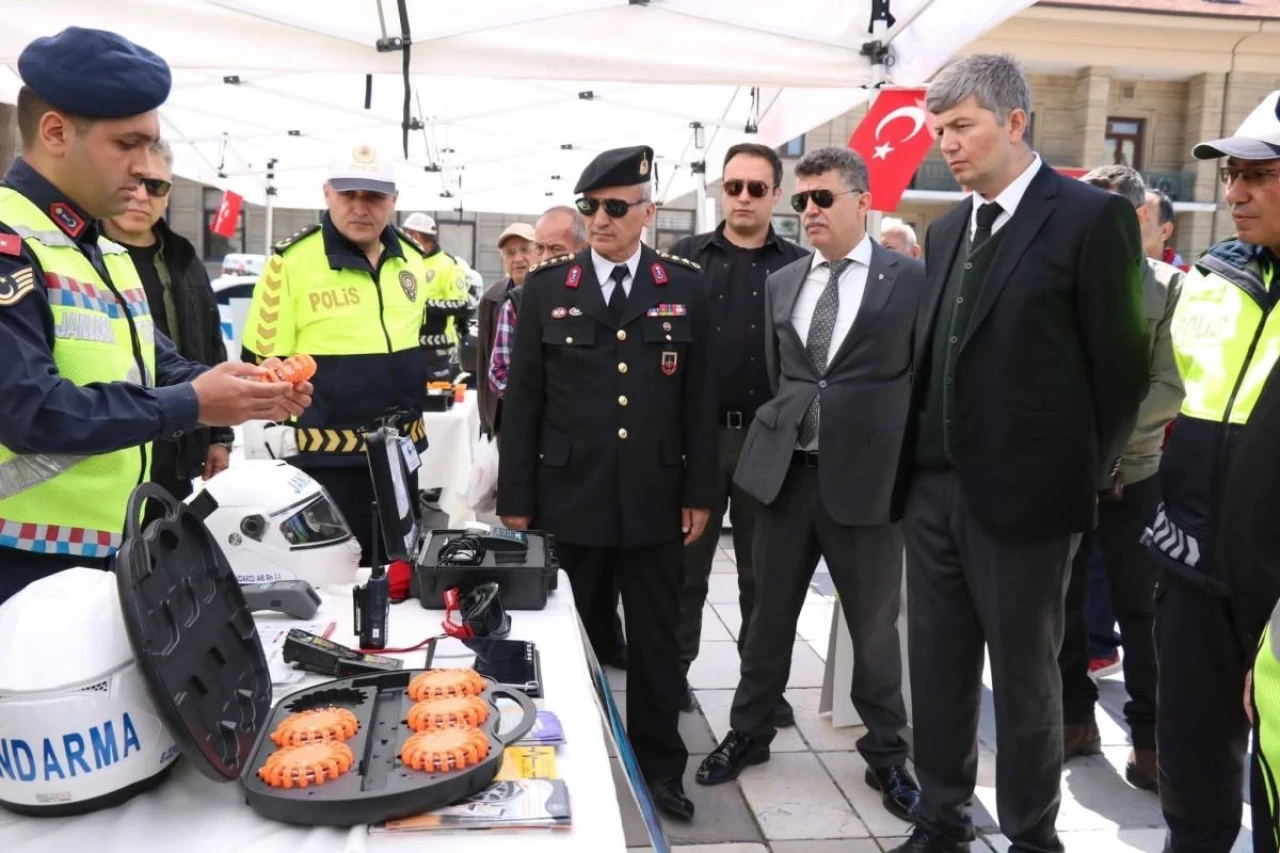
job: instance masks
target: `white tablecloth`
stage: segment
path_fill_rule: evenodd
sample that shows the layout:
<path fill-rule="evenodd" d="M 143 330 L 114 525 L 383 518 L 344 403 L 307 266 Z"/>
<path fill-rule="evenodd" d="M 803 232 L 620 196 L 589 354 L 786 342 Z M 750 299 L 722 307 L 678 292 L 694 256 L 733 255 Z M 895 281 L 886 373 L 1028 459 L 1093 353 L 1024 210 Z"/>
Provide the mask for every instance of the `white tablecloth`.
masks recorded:
<path fill-rule="evenodd" d="M 74 818 L 25 818 L 0 809 L 0 849 L 7 853 L 57 851 L 96 853 L 132 853 L 148 848 L 185 853 L 346 853 L 408 850 L 464 853 L 563 852 L 624 853 L 626 846 L 598 703 L 590 681 L 568 578 L 561 574 L 559 585 L 543 611 L 514 611 L 511 638 L 536 642 L 542 659 L 545 697 L 541 705 L 559 716 L 568 742 L 557 748 L 557 770 L 569 791 L 574 828 L 566 831 L 491 831 L 460 833 L 369 834 L 363 829 L 307 829 L 276 823 L 260 817 L 245 804 L 239 783 L 216 784 L 199 774 L 185 758 L 179 760 L 171 777 L 154 790 L 114 809 Z M 443 612 L 424 610 L 412 600 L 392 607 L 389 623 L 390 648 L 409 647 L 439 633 Z M 312 621 L 336 621 L 335 641 L 353 646 L 350 586 L 325 591 L 323 609 Z M 276 614 L 259 614 L 262 632 L 292 621 Z M 425 650 L 406 655 L 407 666 L 421 668 L 425 659 Z M 466 665 L 466 660 L 438 660 L 436 666 Z M 308 676 L 307 685 L 325 680 L 319 676 Z"/>
<path fill-rule="evenodd" d="M 448 412 L 424 412 L 424 423 L 429 447 L 421 456 L 423 465 L 419 472 L 419 488 L 424 490 L 441 488 L 440 509 L 449 515 L 450 527 L 457 528 L 475 519 L 475 513 L 467 505 L 465 495 L 466 485 L 472 469 L 472 443 L 479 431 L 480 423 L 476 391 L 468 389 L 464 402 L 455 404 Z"/>

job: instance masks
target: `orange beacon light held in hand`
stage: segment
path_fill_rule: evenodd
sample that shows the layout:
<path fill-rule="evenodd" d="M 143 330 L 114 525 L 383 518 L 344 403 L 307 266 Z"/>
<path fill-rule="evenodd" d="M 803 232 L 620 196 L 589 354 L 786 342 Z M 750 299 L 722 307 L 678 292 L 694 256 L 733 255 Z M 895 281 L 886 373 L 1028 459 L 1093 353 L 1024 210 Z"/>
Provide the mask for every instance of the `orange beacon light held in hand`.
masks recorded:
<path fill-rule="evenodd" d="M 288 382 L 295 385 L 308 380 L 314 376 L 317 370 L 316 361 L 308 354 L 297 354 L 286 359 L 277 367 L 267 369 L 268 373 L 257 377 L 259 381 L 275 381 Z"/>

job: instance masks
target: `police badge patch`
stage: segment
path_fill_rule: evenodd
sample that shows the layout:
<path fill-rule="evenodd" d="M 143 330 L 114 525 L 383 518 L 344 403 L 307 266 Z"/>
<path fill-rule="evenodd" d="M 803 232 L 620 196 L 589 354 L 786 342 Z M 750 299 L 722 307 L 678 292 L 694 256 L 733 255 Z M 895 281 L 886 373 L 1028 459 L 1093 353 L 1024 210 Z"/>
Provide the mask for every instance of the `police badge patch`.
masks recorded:
<path fill-rule="evenodd" d="M 436 274 L 436 270 L 432 268 L 426 269 L 425 278 L 427 283 L 430 284 L 434 279 Z"/>
<path fill-rule="evenodd" d="M 399 273 L 399 282 L 407 298 L 412 302 L 416 301 L 418 286 L 416 279 L 412 272 L 406 270 Z"/>

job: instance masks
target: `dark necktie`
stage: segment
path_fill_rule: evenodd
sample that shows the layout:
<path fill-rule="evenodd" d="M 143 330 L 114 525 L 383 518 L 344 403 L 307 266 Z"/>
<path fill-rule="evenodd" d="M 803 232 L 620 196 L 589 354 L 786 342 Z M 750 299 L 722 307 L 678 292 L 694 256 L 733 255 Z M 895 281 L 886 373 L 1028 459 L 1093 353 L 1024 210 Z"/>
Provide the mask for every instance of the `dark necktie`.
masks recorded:
<path fill-rule="evenodd" d="M 614 287 L 608 302 L 608 306 L 615 320 L 620 323 L 626 305 L 627 295 L 623 288 L 623 282 L 629 274 L 628 266 L 624 265 L 616 265 L 609 277 L 614 283 Z"/>
<path fill-rule="evenodd" d="M 992 236 L 992 226 L 1004 209 L 996 202 L 989 202 L 980 206 L 976 213 L 976 222 L 977 226 L 974 232 L 971 250 L 976 250 Z"/>
<path fill-rule="evenodd" d="M 841 275 L 853 261 L 847 258 L 824 262 L 829 269 L 829 279 L 815 307 L 806 342 L 806 350 L 818 375 L 825 373 L 839 307 L 839 280 Z M 816 395 L 805 413 L 800 432 L 800 446 L 808 446 L 818 434 L 819 400 Z"/>

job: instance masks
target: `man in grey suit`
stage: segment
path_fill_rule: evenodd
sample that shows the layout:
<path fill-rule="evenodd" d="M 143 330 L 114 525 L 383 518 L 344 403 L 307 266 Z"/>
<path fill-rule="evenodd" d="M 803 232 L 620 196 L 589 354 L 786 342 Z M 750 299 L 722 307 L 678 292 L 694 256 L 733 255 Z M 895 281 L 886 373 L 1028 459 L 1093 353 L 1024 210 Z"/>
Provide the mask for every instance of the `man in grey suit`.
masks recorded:
<path fill-rule="evenodd" d="M 900 516 L 899 462 L 910 399 L 913 324 L 925 281 L 923 263 L 883 249 L 866 234 L 865 221 L 870 204 L 867 169 L 859 154 L 844 148 L 823 148 L 807 154 L 795 166 L 798 191 L 791 200 L 817 253 L 790 264 L 768 277 L 765 333 L 768 376 L 774 398 L 757 409 L 742 451 L 734 482 L 763 505 L 757 522 L 756 555 L 758 594 L 742 658 L 740 681 L 731 710 L 731 732 L 699 768 L 697 781 L 713 785 L 735 778 L 746 765 L 766 762 L 775 732 L 772 714 L 787 684 L 798 617 L 819 558 L 826 558 L 852 635 L 855 657 L 852 701 L 869 730 L 857 745 L 868 766 L 865 782 L 882 793 L 886 808 L 901 819 L 911 819 L 919 791 L 905 767 L 908 746 L 900 734 L 906 723 L 898 630 L 904 544 L 896 520 Z"/>

